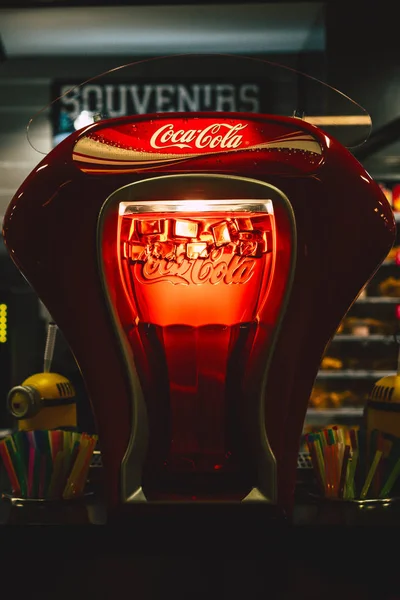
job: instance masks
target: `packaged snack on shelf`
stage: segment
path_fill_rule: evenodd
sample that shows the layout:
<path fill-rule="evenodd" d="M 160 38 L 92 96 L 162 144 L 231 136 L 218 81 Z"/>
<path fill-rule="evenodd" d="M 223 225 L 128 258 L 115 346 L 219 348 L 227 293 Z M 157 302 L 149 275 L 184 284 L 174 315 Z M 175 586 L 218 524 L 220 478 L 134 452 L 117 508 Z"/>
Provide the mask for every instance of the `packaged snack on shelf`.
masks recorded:
<path fill-rule="evenodd" d="M 309 403 L 310 408 L 319 409 L 350 407 L 362 407 L 364 403 L 364 398 L 350 390 L 347 389 L 343 391 L 336 391 L 329 389 L 322 385 L 316 384 L 312 391 Z"/>
<path fill-rule="evenodd" d="M 329 356 L 325 356 L 322 360 L 321 365 L 321 369 L 326 370 L 332 369 L 333 370 L 338 370 L 343 369 L 343 361 L 340 359 L 335 357 Z"/>
<path fill-rule="evenodd" d="M 346 317 L 342 322 L 342 328 L 340 333 L 358 335 L 356 332 L 361 329 L 359 328 L 368 327 L 369 334 L 373 334 L 392 335 L 394 330 L 392 320 L 387 320 L 372 318 L 350 317 Z"/>
<path fill-rule="evenodd" d="M 379 292 L 381 296 L 390 297 L 400 297 L 400 278 L 396 278 L 392 276 L 389 276 L 381 282 L 378 286 Z"/>

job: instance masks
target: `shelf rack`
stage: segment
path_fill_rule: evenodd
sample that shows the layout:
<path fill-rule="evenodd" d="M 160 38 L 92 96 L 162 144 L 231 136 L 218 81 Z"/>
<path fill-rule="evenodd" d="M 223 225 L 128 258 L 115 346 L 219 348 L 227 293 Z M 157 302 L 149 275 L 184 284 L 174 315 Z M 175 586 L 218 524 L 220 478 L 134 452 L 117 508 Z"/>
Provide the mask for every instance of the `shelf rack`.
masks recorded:
<path fill-rule="evenodd" d="M 345 369 L 337 370 L 321 370 L 318 372 L 317 379 L 365 379 L 378 380 L 384 377 L 396 375 L 396 371 L 388 370 Z"/>

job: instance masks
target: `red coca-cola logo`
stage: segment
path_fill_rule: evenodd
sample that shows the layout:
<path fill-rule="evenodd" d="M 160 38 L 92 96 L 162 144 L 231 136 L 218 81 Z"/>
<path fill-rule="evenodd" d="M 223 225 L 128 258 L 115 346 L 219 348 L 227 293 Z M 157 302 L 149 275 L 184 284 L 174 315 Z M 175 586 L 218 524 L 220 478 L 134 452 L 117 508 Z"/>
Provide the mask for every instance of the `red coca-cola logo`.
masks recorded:
<path fill-rule="evenodd" d="M 250 280 L 254 272 L 256 259 L 235 254 L 225 254 L 219 249 L 213 251 L 207 259 L 200 258 L 194 259 L 188 259 L 185 254 L 179 256 L 174 261 L 163 258 L 150 257 L 143 263 L 135 263 L 134 272 L 138 281 L 143 284 L 148 284 L 160 282 L 169 282 L 176 285 L 198 285 L 208 283 L 215 285 L 222 282 L 226 284 L 245 284 Z"/>
<path fill-rule="evenodd" d="M 125 123 L 114 123 L 110 121 L 91 129 L 76 141 L 73 151 L 73 158 L 84 172 L 118 173 L 126 170 L 132 172 L 144 168 L 157 168 L 163 165 L 175 168 L 175 162 L 181 170 L 184 161 L 192 161 L 194 170 L 199 170 L 201 163 L 197 160 L 202 156 L 221 155 L 221 168 L 231 170 L 231 164 L 226 162 L 226 156 L 230 154 L 236 155 L 235 163 L 238 167 L 238 156 L 241 155 L 245 165 L 256 166 L 251 155 L 246 155 L 248 151 L 254 151 L 258 153 L 257 163 L 262 164 L 261 158 L 274 162 L 278 160 L 277 152 L 282 152 L 282 161 L 286 164 L 291 163 L 305 173 L 314 171 L 322 160 L 322 147 L 317 138 L 310 132 L 295 128 L 299 119 L 290 125 L 270 122 L 259 117 L 246 120 L 244 117 L 232 118 L 226 114 L 216 114 L 212 116 L 204 116 L 200 113 L 195 115 L 188 113 L 188 117 L 159 116 L 155 119 L 136 117 Z"/>
<path fill-rule="evenodd" d="M 155 149 L 175 147 L 181 148 L 198 149 L 208 148 L 213 149 L 217 148 L 224 149 L 234 149 L 240 147 L 244 137 L 238 133 L 247 127 L 247 124 L 238 123 L 234 125 L 226 123 L 213 123 L 208 125 L 202 129 L 175 129 L 174 123 L 167 123 L 155 131 L 150 140 L 150 146 Z"/>

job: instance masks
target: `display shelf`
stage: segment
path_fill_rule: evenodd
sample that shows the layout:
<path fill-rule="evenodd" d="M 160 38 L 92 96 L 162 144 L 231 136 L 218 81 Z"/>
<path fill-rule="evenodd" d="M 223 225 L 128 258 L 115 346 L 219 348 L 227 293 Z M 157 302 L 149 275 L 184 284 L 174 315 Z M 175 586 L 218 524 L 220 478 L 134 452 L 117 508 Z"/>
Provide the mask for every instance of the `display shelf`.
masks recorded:
<path fill-rule="evenodd" d="M 356 303 L 361 304 L 400 304 L 400 297 L 375 296 L 365 296 L 356 300 Z"/>
<path fill-rule="evenodd" d="M 393 335 L 375 334 L 364 335 L 342 334 L 338 334 L 331 340 L 331 344 L 334 343 L 348 342 L 361 343 L 395 343 L 394 337 Z"/>
<path fill-rule="evenodd" d="M 324 409 L 308 408 L 305 419 L 305 426 L 307 429 L 312 428 L 323 428 L 333 423 L 339 424 L 352 427 L 360 425 L 363 418 L 364 407 L 341 407 L 339 408 L 326 408 Z"/>
<path fill-rule="evenodd" d="M 355 426 L 360 424 L 365 405 L 375 384 L 383 378 L 397 375 L 398 351 L 398 340 L 396 335 L 400 328 L 400 210 L 393 211 L 397 232 L 393 246 L 361 294 L 352 305 L 343 319 L 338 331 L 332 338 L 326 349 L 311 395 L 305 422 L 306 426 L 319 427 L 334 423 Z M 397 175 L 388 177 L 374 176 L 392 206 L 400 207 L 400 170 Z"/>
<path fill-rule="evenodd" d="M 381 370 L 345 369 L 337 370 L 320 370 L 317 375 L 317 380 L 320 379 L 365 379 L 378 380 L 384 377 L 389 376 L 396 375 L 396 371 Z"/>
<path fill-rule="evenodd" d="M 357 417 L 362 416 L 363 412 L 363 407 L 343 407 L 339 408 L 330 408 L 324 409 L 308 408 L 307 415 L 311 417 L 325 417 L 342 416 Z"/>
<path fill-rule="evenodd" d="M 364 407 L 341 407 L 339 408 L 329 408 L 323 409 L 309 408 L 307 411 L 305 422 L 310 425 L 330 421 L 334 419 L 340 422 L 351 422 L 353 423 L 359 421 L 363 417 Z"/>

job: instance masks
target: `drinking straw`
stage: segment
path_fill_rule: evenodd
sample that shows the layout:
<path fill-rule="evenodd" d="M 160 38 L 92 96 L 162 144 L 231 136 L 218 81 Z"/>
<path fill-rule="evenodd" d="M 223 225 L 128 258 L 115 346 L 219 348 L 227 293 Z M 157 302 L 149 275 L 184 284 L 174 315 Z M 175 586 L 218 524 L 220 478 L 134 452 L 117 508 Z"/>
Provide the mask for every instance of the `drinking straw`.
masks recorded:
<path fill-rule="evenodd" d="M 16 454 L 15 459 L 18 463 L 22 478 L 21 484 L 22 494 L 24 498 L 28 496 L 28 459 L 27 461 L 28 454 L 28 450 L 29 446 L 28 441 L 25 435 L 22 431 L 16 431 L 11 438 L 14 442 L 16 450 Z"/>
<path fill-rule="evenodd" d="M 2 457 L 4 465 L 8 475 L 12 490 L 13 494 L 16 495 L 20 494 L 21 491 L 19 482 L 10 456 L 4 439 L 0 443 L 0 453 Z"/>
<path fill-rule="evenodd" d="M 87 477 L 91 462 L 92 458 L 92 453 L 88 452 L 83 466 L 80 474 L 76 482 L 75 486 L 72 487 L 72 492 L 73 496 L 80 496 L 83 494 L 87 480 Z"/>
<path fill-rule="evenodd" d="M 53 430 L 48 432 L 52 458 L 53 462 L 54 461 L 57 455 L 63 448 L 63 431 L 57 430 Z"/>
<path fill-rule="evenodd" d="M 38 496 L 39 498 L 43 498 L 45 497 L 45 493 L 46 471 L 46 466 L 47 461 L 46 459 L 46 455 L 42 453 L 40 456 L 40 466 L 39 477 Z"/>
<path fill-rule="evenodd" d="M 335 474 L 334 455 L 333 453 L 334 449 L 333 445 L 328 445 L 324 447 L 324 459 L 326 478 L 326 496 L 330 497 L 334 496 Z"/>
<path fill-rule="evenodd" d="M 378 435 L 379 433 L 377 429 L 373 429 L 370 433 L 367 448 L 367 460 L 369 465 L 371 464 L 373 456 L 374 458 L 378 447 L 377 448 L 378 441 Z"/>
<path fill-rule="evenodd" d="M 81 494 L 84 489 L 95 446 L 97 442 L 98 437 L 84 433 L 80 434 L 75 432 L 38 430 L 29 432 L 16 432 L 0 442 L 0 455 L 4 463 L 14 496 L 19 493 L 22 497 L 33 498 L 70 498 Z M 312 444 L 315 466 L 318 473 L 318 464 L 323 464 L 320 442 Z"/>
<path fill-rule="evenodd" d="M 365 499 L 367 495 L 369 489 L 374 475 L 380 461 L 382 457 L 382 452 L 378 450 L 376 452 L 370 468 L 363 487 L 360 496 L 361 499 Z"/>
<path fill-rule="evenodd" d="M 400 459 L 399 457 L 393 469 L 389 475 L 386 482 L 383 487 L 379 495 L 379 498 L 383 499 L 388 497 L 397 479 L 400 474 Z"/>
<path fill-rule="evenodd" d="M 340 478 L 341 462 L 343 458 L 343 446 L 338 442 L 334 442 L 336 443 L 330 445 L 331 466 L 332 470 L 332 488 L 333 496 L 337 496 L 338 494 L 340 482 Z"/>
<path fill-rule="evenodd" d="M 339 496 L 342 470 L 345 450 L 345 445 L 339 440 L 336 446 L 336 452 L 337 456 L 336 461 L 336 485 L 335 489 L 337 496 Z M 344 439 L 338 434 L 338 440 Z"/>
<path fill-rule="evenodd" d="M 29 444 L 28 438 L 26 437 L 25 432 L 19 431 L 15 431 L 11 438 L 14 442 L 17 454 L 20 456 L 25 470 L 26 470 L 27 459 Z"/>
<path fill-rule="evenodd" d="M 355 498 L 356 494 L 355 485 L 355 477 L 358 461 L 359 454 L 359 450 L 357 449 L 353 451 L 349 467 L 346 485 L 346 498 L 351 499 Z"/>
<path fill-rule="evenodd" d="M 63 444 L 62 442 L 63 449 L 67 454 L 70 452 L 71 442 L 71 433 L 68 431 L 62 431 L 63 439 Z"/>
<path fill-rule="evenodd" d="M 73 444 L 69 456 L 67 457 L 66 466 L 66 470 L 65 475 L 67 481 L 74 467 L 77 457 L 79 453 L 80 445 L 80 443 L 77 439 Z M 74 436 L 72 435 L 72 440 Z"/>
<path fill-rule="evenodd" d="M 72 440 L 72 445 L 74 446 L 76 442 L 80 443 L 82 439 L 83 434 L 81 434 L 77 432 L 71 432 Z"/>
<path fill-rule="evenodd" d="M 318 485 L 324 494 L 328 497 L 335 497 L 343 499 L 366 498 L 370 495 L 381 498 L 387 497 L 400 474 L 400 438 L 392 438 L 390 450 L 386 458 L 386 438 L 379 430 L 375 429 L 368 434 L 365 429 L 356 430 L 351 428 L 345 436 L 343 428 L 336 426 L 308 434 L 306 439 Z M 73 486 L 73 494 L 81 493 L 83 488 L 85 475 L 81 461 L 84 454 L 81 454 L 80 459 L 73 474 L 75 478 Z M 66 494 L 71 494 L 71 480 L 70 487 L 66 490 Z M 84 442 L 81 449 L 86 448 L 85 453 L 86 457 L 87 446 Z M 382 488 L 382 481 L 386 482 Z M 84 468 L 88 467 L 85 461 Z"/>
<path fill-rule="evenodd" d="M 7 436 L 5 439 L 6 443 L 10 444 L 11 450 L 14 454 L 17 450 L 13 437 L 14 436 Z"/>
<path fill-rule="evenodd" d="M 49 433 L 47 430 L 36 430 L 34 433 L 35 440 L 40 454 L 39 487 L 38 491 L 39 497 L 45 497 L 46 492 L 51 480 L 52 471 L 53 467 L 52 456 Z"/>
<path fill-rule="evenodd" d="M 357 431 L 353 429 L 351 429 L 349 434 L 350 438 L 351 448 L 353 452 L 358 449 L 358 440 Z"/>
<path fill-rule="evenodd" d="M 45 457 L 45 462 L 46 466 L 45 471 L 45 481 L 43 493 L 45 498 L 47 496 L 49 491 L 50 485 L 52 478 L 53 473 L 54 465 L 53 459 L 51 454 L 46 454 Z"/>
<path fill-rule="evenodd" d="M 311 455 L 314 468 L 317 474 L 322 491 L 326 490 L 325 489 L 326 481 L 325 471 L 324 460 L 321 442 L 320 436 L 317 434 L 309 434 L 307 437 L 307 444 Z"/>
<path fill-rule="evenodd" d="M 341 466 L 340 480 L 339 484 L 338 497 L 343 499 L 348 467 L 350 456 L 350 451 L 351 449 L 349 445 L 345 445 Z"/>
<path fill-rule="evenodd" d="M 317 461 L 318 463 L 322 481 L 322 487 L 323 491 L 325 489 L 326 481 L 326 476 L 325 472 L 324 459 L 322 447 L 319 436 L 318 438 L 314 443 L 313 445 L 316 451 Z"/>
<path fill-rule="evenodd" d="M 387 459 L 386 463 L 385 476 L 386 480 L 391 473 L 397 462 L 400 457 L 400 438 L 395 438 L 392 442 L 390 450 Z"/>
<path fill-rule="evenodd" d="M 70 470 L 69 467 L 68 457 L 64 450 L 63 455 L 63 459 L 61 468 L 61 472 L 59 481 L 57 483 L 57 487 L 56 491 L 57 497 L 61 498 L 67 482 Z"/>
<path fill-rule="evenodd" d="M 36 450 L 34 446 L 30 446 L 29 448 L 28 471 L 28 498 L 32 498 L 33 496 L 33 486 L 34 470 L 35 454 Z"/>
<path fill-rule="evenodd" d="M 34 433 L 33 431 L 32 431 L 27 431 L 26 434 L 28 439 L 29 445 L 34 447 L 35 449 L 37 446 L 35 438 Z"/>
<path fill-rule="evenodd" d="M 43 372 L 50 372 L 53 357 L 56 338 L 57 330 L 57 326 L 54 322 L 50 322 L 48 325 L 47 335 L 44 354 L 44 365 Z"/>
<path fill-rule="evenodd" d="M 341 444 L 342 444 L 343 449 L 345 449 L 346 443 L 345 437 L 344 433 L 343 428 L 338 428 L 337 431 L 338 442 Z M 344 450 L 343 451 L 344 453 Z"/>
<path fill-rule="evenodd" d="M 384 449 L 383 436 L 379 430 L 376 437 L 376 449 L 382 452 L 382 460 L 380 460 L 374 476 L 372 482 L 372 489 L 373 497 L 378 497 L 379 492 L 382 486 L 382 479 L 384 463 Z"/>
<path fill-rule="evenodd" d="M 77 457 L 74 464 L 63 493 L 63 499 L 70 499 L 73 495 L 73 490 L 76 484 L 77 479 L 81 469 L 84 465 L 85 453 L 85 448 L 81 447 Z"/>
<path fill-rule="evenodd" d="M 82 494 L 85 486 L 88 472 L 91 462 L 96 441 L 97 440 L 93 439 L 89 443 L 86 449 L 85 454 L 83 465 L 77 477 L 76 483 L 72 485 L 72 493 L 74 496 L 78 496 Z"/>
<path fill-rule="evenodd" d="M 330 445 L 332 445 L 336 443 L 335 435 L 334 431 L 330 428 L 324 431 L 328 432 L 327 433 L 327 443 Z"/>
<path fill-rule="evenodd" d="M 38 447 L 36 445 L 34 459 L 33 474 L 32 497 L 36 498 L 39 497 L 39 483 L 40 479 L 41 457 L 41 453 Z"/>
<path fill-rule="evenodd" d="M 331 496 L 335 496 L 336 494 L 337 474 L 337 451 L 336 453 L 337 446 L 331 443 L 327 449 L 329 459 L 328 460 L 330 472 L 331 492 Z"/>
<path fill-rule="evenodd" d="M 358 457 L 358 469 L 356 475 L 356 483 L 359 489 L 362 488 L 362 484 L 365 480 L 367 473 L 367 464 L 366 460 L 367 448 L 366 431 L 361 428 L 358 432 L 358 448 L 359 452 Z"/>
<path fill-rule="evenodd" d="M 24 499 L 27 495 L 27 486 L 26 481 L 25 470 L 22 461 L 22 457 L 20 457 L 17 451 L 14 441 L 10 435 L 5 440 L 6 447 L 7 447 L 10 458 L 14 467 L 14 470 L 18 479 L 19 485 L 19 489 L 21 494 Z"/>
<path fill-rule="evenodd" d="M 327 444 L 327 440 L 326 436 L 324 432 L 317 432 L 313 435 L 317 437 L 321 446 L 322 451 L 323 449 Z"/>
<path fill-rule="evenodd" d="M 40 452 L 46 455 L 50 456 L 52 455 L 49 436 L 47 430 L 38 430 L 34 431 L 34 433 L 35 438 L 37 447 L 39 448 Z"/>
<path fill-rule="evenodd" d="M 54 462 L 51 482 L 49 488 L 48 494 L 50 498 L 58 497 L 58 493 L 63 481 L 64 477 L 64 470 L 63 466 L 65 455 L 64 457 L 64 452 L 60 451 L 57 455 Z"/>
<path fill-rule="evenodd" d="M 323 448 L 324 467 L 325 475 L 325 495 L 328 496 L 330 495 L 331 485 L 331 472 L 329 458 L 329 446 L 326 444 Z"/>
<path fill-rule="evenodd" d="M 314 469 L 318 483 L 322 492 L 325 488 L 325 482 L 323 478 L 320 466 L 316 448 L 317 444 L 310 440 L 307 440 L 307 443 L 314 467 Z"/>
<path fill-rule="evenodd" d="M 325 429 L 321 432 L 321 434 L 324 439 L 324 445 L 328 445 L 329 443 L 329 436 L 328 431 L 329 430 Z"/>

